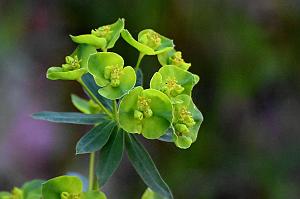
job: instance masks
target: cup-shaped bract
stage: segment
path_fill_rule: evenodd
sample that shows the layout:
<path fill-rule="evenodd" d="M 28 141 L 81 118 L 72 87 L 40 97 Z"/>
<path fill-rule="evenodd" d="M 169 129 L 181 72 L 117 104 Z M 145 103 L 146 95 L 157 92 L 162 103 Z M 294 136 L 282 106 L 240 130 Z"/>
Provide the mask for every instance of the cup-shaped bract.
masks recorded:
<path fill-rule="evenodd" d="M 184 94 L 176 96 L 176 100 L 181 102 L 173 105 L 174 112 L 174 116 L 172 125 L 174 130 L 173 139 L 176 146 L 180 148 L 185 149 L 190 147 L 192 143 L 196 141 L 199 129 L 203 120 L 203 117 L 201 113 L 195 105 L 192 100 L 190 96 Z"/>
<path fill-rule="evenodd" d="M 178 51 L 177 51 L 174 49 L 158 54 L 158 59 L 160 63 L 162 66 L 169 65 L 173 65 L 178 67 L 184 70 L 188 70 L 191 65 L 191 63 L 186 63 L 182 57 L 182 52 Z"/>
<path fill-rule="evenodd" d="M 119 118 L 120 126 L 126 131 L 130 133 L 135 133 L 142 134 L 145 138 L 152 139 L 156 139 L 163 135 L 170 126 L 173 118 L 172 109 L 172 105 L 170 99 L 163 93 L 157 90 L 153 89 L 144 89 L 139 86 L 130 91 L 122 100 L 119 107 Z"/>
<path fill-rule="evenodd" d="M 172 65 L 167 65 L 160 68 L 159 71 L 154 74 L 150 82 L 150 86 L 151 88 L 159 90 L 163 92 L 171 98 L 173 98 L 177 96 L 177 95 L 184 94 L 191 95 L 192 90 L 195 84 L 197 84 L 199 80 L 199 77 L 189 72 Z"/>
<path fill-rule="evenodd" d="M 107 49 L 113 48 L 116 42 L 120 36 L 121 31 L 124 29 L 124 19 L 118 19 L 115 23 L 108 25 L 102 26 L 98 28 L 91 31 L 91 34 L 87 34 L 75 36 L 70 35 L 71 39 L 76 43 L 83 44 L 88 44 L 94 46 L 98 49 L 106 50 Z"/>
<path fill-rule="evenodd" d="M 156 55 L 165 52 L 174 48 L 173 40 L 170 39 L 159 34 L 153 30 L 151 29 L 146 29 L 142 31 L 138 34 L 138 40 L 135 40 L 129 32 L 129 31 L 125 29 L 123 30 L 122 30 L 121 34 L 124 40 L 139 51 L 140 51 L 141 54 L 148 55 Z"/>
<path fill-rule="evenodd" d="M 81 76 L 87 72 L 87 66 L 88 60 L 91 54 L 93 54 L 97 52 L 95 48 L 95 47 L 84 44 L 80 45 L 79 45 L 71 55 L 66 57 L 64 62 L 67 62 L 60 67 L 50 67 L 47 71 L 47 78 L 51 80 L 77 80 L 81 78 Z"/>
<path fill-rule="evenodd" d="M 94 77 L 96 83 L 101 87 L 98 91 L 100 95 L 112 100 L 120 98 L 131 90 L 134 86 L 136 82 L 136 76 L 135 72 L 133 68 L 129 66 L 124 67 L 124 62 L 123 58 L 119 55 L 115 53 L 111 52 L 98 52 L 98 53 L 91 55 L 89 59 L 88 66 L 88 70 Z"/>

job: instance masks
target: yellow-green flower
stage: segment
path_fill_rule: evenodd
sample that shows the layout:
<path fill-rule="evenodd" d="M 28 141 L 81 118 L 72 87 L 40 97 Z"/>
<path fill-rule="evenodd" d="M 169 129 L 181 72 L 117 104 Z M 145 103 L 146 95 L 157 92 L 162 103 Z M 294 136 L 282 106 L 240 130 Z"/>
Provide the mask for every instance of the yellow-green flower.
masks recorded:
<path fill-rule="evenodd" d="M 188 70 L 191 65 L 190 63 L 186 63 L 182 57 L 182 52 L 178 51 L 177 51 L 174 49 L 167 51 L 160 54 L 158 54 L 158 59 L 160 63 L 162 66 L 169 65 L 173 65 L 178 67 L 184 70 Z"/>

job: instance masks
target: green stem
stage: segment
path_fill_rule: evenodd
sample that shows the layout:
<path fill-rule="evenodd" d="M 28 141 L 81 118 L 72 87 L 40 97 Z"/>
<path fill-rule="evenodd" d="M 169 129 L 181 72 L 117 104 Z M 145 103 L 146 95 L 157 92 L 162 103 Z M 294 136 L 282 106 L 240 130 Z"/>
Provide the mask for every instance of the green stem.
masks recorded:
<path fill-rule="evenodd" d="M 118 113 L 117 102 L 118 101 L 114 100 L 114 105 L 113 110 L 114 108 L 114 114 L 116 122 L 118 123 Z"/>
<path fill-rule="evenodd" d="M 100 106 L 103 111 L 104 109 L 104 111 L 109 117 L 113 118 L 112 113 L 108 110 L 106 109 L 104 105 L 100 102 L 90 90 L 84 83 L 80 78 L 78 81 L 88 93 L 91 98 Z"/>
<path fill-rule="evenodd" d="M 89 191 L 92 191 L 94 187 L 94 173 L 95 157 L 95 152 L 94 152 L 90 154 L 89 169 Z"/>
<path fill-rule="evenodd" d="M 141 53 L 140 53 L 135 67 L 135 71 L 137 71 L 139 68 L 141 61 L 145 54 Z"/>

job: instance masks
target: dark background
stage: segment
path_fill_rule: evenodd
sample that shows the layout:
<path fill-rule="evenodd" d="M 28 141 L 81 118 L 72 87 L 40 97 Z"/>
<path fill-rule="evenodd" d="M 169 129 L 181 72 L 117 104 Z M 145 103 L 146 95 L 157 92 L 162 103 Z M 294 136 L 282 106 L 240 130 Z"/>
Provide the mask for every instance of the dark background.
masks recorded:
<path fill-rule="evenodd" d="M 300 199 L 300 65 L 300 0 L 163 0 L 140 1 L 62 0 L 42 1 L 0 0 L 0 173 L 0 190 L 10 190 L 14 185 L 19 186 L 28 179 L 39 178 L 47 179 L 73 171 L 80 172 L 86 175 L 88 159 L 85 155 L 75 157 L 75 143 L 89 128 L 60 124 L 53 124 L 34 120 L 29 117 L 31 113 L 43 110 L 64 111 L 75 111 L 70 101 L 70 93 L 83 94 L 78 84 L 74 82 L 46 80 L 45 75 L 48 66 L 62 64 L 65 56 L 71 53 L 75 46 L 67 35 L 87 33 L 93 28 L 114 22 L 120 17 L 126 18 L 126 27 L 135 36 L 144 28 L 151 28 L 166 36 L 175 40 L 176 48 L 182 51 L 186 61 L 192 63 L 191 71 L 199 75 L 201 79 L 193 94 L 195 102 L 205 117 L 197 142 L 188 150 L 181 150 L 172 145 L 157 141 L 145 142 L 162 175 L 173 190 L 176 199 Z M 145 187 L 125 157 L 120 168 L 104 188 L 109 198 L 135 199 L 140 197 Z M 127 65 L 135 65 L 138 52 L 120 39 L 113 50 L 123 56 Z M 147 82 L 159 67 L 156 57 L 146 56 L 142 63 Z"/>

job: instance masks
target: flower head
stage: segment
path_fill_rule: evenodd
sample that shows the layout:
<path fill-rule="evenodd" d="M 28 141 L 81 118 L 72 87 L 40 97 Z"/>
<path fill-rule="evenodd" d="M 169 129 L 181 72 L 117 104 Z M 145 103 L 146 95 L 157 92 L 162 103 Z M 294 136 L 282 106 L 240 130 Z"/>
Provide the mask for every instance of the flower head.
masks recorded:
<path fill-rule="evenodd" d="M 53 80 L 59 80 L 57 79 L 64 80 L 76 80 L 80 78 L 81 76 L 87 72 L 87 64 L 89 56 L 97 52 L 95 48 L 95 47 L 83 44 L 78 46 L 74 52 L 70 55 L 65 57 L 65 63 L 64 65 L 63 63 L 61 67 L 50 67 L 47 71 L 47 78 Z"/>
<path fill-rule="evenodd" d="M 170 65 L 166 65 L 166 66 L 161 67 L 159 71 L 154 74 L 151 80 L 150 85 L 151 88 L 159 90 L 163 92 L 172 99 L 178 95 L 183 94 L 191 95 L 192 88 L 193 88 L 195 84 L 199 81 L 199 77 L 189 72 L 174 66 Z"/>
<path fill-rule="evenodd" d="M 115 23 L 108 25 L 102 26 L 96 29 L 92 29 L 91 34 L 78 35 L 80 36 L 74 36 L 70 35 L 71 39 L 75 42 L 80 44 L 85 43 L 83 44 L 87 44 L 97 47 L 95 48 L 100 48 L 103 50 L 113 48 L 116 42 L 120 36 L 121 31 L 124 29 L 124 19 L 118 19 Z"/>
<path fill-rule="evenodd" d="M 157 90 L 151 89 L 147 89 L 145 90 L 141 87 L 136 87 L 125 96 L 122 100 L 120 104 L 119 111 L 119 119 L 121 127 L 128 132 L 133 133 L 141 133 L 145 137 L 149 139 L 154 139 L 158 138 L 163 135 L 170 126 L 173 117 L 172 112 L 172 105 L 168 97 L 163 93 Z"/>
<path fill-rule="evenodd" d="M 124 29 L 121 33 L 122 36 L 125 41 L 135 48 L 140 51 L 140 53 L 147 55 L 154 55 L 162 53 L 169 50 L 173 49 L 174 45 L 172 40 L 165 37 L 155 32 L 154 30 L 148 29 L 141 31 L 138 35 L 138 41 L 134 39 L 131 35 L 128 30 Z"/>
<path fill-rule="evenodd" d="M 115 53 L 111 52 L 100 52 L 90 56 L 88 67 L 89 72 L 93 75 L 96 83 L 101 87 L 98 92 L 103 96 L 109 99 L 117 99 L 121 97 L 134 87 L 136 80 L 136 75 L 134 70 L 131 66 L 124 67 L 124 62 L 123 58 L 119 55 Z"/>
<path fill-rule="evenodd" d="M 203 120 L 203 117 L 201 113 L 197 108 L 193 102 L 190 96 L 184 94 L 176 97 L 177 101 L 179 101 L 182 103 L 177 103 L 173 105 L 174 109 L 174 116 L 172 124 L 174 131 L 173 139 L 176 145 L 177 146 L 184 149 L 189 148 L 193 142 L 195 142 L 197 137 L 200 126 Z"/>
<path fill-rule="evenodd" d="M 186 63 L 182 57 L 182 52 L 178 51 L 177 51 L 174 49 L 171 50 L 160 54 L 158 54 L 158 59 L 160 63 L 162 66 L 169 65 L 173 65 L 178 67 L 184 70 L 188 70 L 191 65 L 190 63 Z"/>

